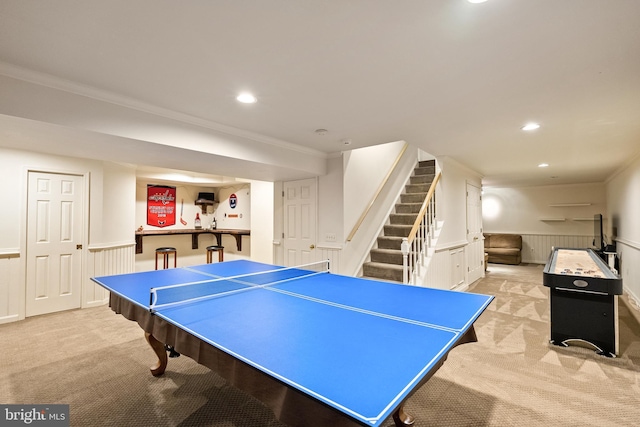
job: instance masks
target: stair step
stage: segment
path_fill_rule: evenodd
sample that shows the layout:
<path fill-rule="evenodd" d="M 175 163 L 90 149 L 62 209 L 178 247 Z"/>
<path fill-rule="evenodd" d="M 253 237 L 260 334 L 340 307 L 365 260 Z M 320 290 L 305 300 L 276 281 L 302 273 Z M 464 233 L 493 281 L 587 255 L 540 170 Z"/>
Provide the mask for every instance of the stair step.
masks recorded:
<path fill-rule="evenodd" d="M 400 195 L 400 199 L 401 203 L 418 203 L 422 204 L 427 194 L 426 192 L 422 193 L 418 193 L 402 194 Z"/>
<path fill-rule="evenodd" d="M 414 170 L 414 175 L 435 175 L 435 166 L 431 166 L 427 167 L 416 167 Z"/>
<path fill-rule="evenodd" d="M 405 193 L 408 194 L 420 193 L 424 194 L 428 193 L 430 186 L 430 184 L 406 184 L 405 187 Z"/>
<path fill-rule="evenodd" d="M 400 250 L 403 238 L 398 236 L 381 236 L 377 238 L 378 248 L 383 249 L 389 249 Z"/>
<path fill-rule="evenodd" d="M 422 202 L 418 203 L 400 203 L 395 205 L 395 212 L 401 214 L 413 213 L 415 214 L 419 213 L 422 206 Z"/>
<path fill-rule="evenodd" d="M 408 236 L 420 210 L 435 176 L 435 160 L 420 161 L 405 186 L 405 192 L 400 197 L 400 202 L 395 205 L 395 213 L 389 215 L 389 224 L 384 226 L 383 235 L 377 238 L 377 248 L 371 249 L 370 254 L 371 261 L 363 264 L 363 277 L 402 283 L 403 279 L 403 256 L 401 251 L 402 239 Z"/>
<path fill-rule="evenodd" d="M 427 184 L 431 185 L 435 176 L 434 174 L 429 174 L 425 175 L 414 175 L 410 177 L 410 184 Z"/>
<path fill-rule="evenodd" d="M 384 236 L 388 236 L 407 237 L 411 231 L 412 225 L 399 225 L 391 224 L 384 226 Z"/>
<path fill-rule="evenodd" d="M 390 214 L 389 218 L 391 224 L 396 225 L 413 225 L 417 218 L 417 214 L 413 213 L 396 213 L 394 214 Z"/>
<path fill-rule="evenodd" d="M 367 262 L 363 264 L 363 276 L 368 277 L 380 279 L 393 281 L 402 283 L 403 279 L 403 266 L 372 262 Z"/>
<path fill-rule="evenodd" d="M 372 262 L 383 263 L 388 264 L 399 265 L 403 265 L 403 256 L 401 250 L 391 249 L 372 249 L 370 253 Z"/>

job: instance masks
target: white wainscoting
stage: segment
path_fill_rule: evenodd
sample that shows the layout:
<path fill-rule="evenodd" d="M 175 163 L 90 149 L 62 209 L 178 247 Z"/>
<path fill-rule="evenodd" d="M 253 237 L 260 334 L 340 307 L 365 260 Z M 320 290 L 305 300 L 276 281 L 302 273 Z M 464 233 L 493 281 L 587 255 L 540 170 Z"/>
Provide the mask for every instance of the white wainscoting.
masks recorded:
<path fill-rule="evenodd" d="M 21 269 L 20 254 L 18 250 L 7 250 L 0 250 L 0 324 L 16 321 L 20 319 L 20 314 L 18 308 L 19 301 L 23 301 L 23 296 L 19 293 L 23 291 L 22 282 L 20 273 Z"/>
<path fill-rule="evenodd" d="M 634 312 L 634 316 L 640 320 L 640 243 L 630 241 L 623 239 L 618 239 L 616 245 L 616 249 L 620 259 L 620 269 L 619 274 L 622 276 L 624 292 L 635 302 Z"/>
<path fill-rule="evenodd" d="M 563 235 L 524 234 L 522 235 L 523 242 L 522 255 L 522 263 L 529 263 L 546 264 L 553 247 L 582 248 L 592 248 L 593 236 Z"/>
<path fill-rule="evenodd" d="M 432 256 L 426 274 L 425 279 L 422 286 L 443 289 L 449 289 L 449 285 L 451 281 L 450 255 L 448 250 L 442 251 L 435 251 Z"/>
<path fill-rule="evenodd" d="M 86 270 L 83 274 L 83 287 L 82 308 L 86 308 L 106 304 L 108 301 L 109 293 L 89 279 L 92 277 L 135 272 L 135 242 L 127 242 L 127 243 L 103 246 L 95 246 L 89 248 L 86 261 Z M 16 249 L 0 249 L 0 324 L 17 321 L 24 318 L 24 298 L 25 288 L 24 267 L 21 262 L 20 251 Z"/>
<path fill-rule="evenodd" d="M 467 287 L 466 278 L 465 252 L 466 242 L 465 243 L 449 247 L 438 249 L 432 254 L 422 286 L 427 287 L 450 290 L 451 289 L 462 290 Z"/>
<path fill-rule="evenodd" d="M 342 252 L 342 247 L 337 247 L 318 245 L 317 250 L 318 261 L 325 260 L 329 260 L 329 270 L 331 273 L 338 274 L 340 271 L 340 260 Z"/>
<path fill-rule="evenodd" d="M 85 276 L 85 283 L 83 297 L 83 308 L 102 305 L 108 302 L 109 292 L 89 279 L 93 277 L 129 273 L 135 272 L 135 242 L 127 243 L 104 246 L 94 246 L 89 248 L 87 263 L 87 273 Z"/>

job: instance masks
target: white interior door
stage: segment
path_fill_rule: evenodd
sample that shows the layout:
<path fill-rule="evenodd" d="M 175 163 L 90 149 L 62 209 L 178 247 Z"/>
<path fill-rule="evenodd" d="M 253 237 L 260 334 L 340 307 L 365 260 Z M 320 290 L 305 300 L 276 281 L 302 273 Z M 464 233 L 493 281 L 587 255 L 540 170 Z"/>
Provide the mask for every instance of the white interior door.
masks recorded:
<path fill-rule="evenodd" d="M 316 226 L 316 179 L 307 179 L 287 182 L 284 183 L 284 261 L 286 266 L 292 266 L 315 262 Z"/>
<path fill-rule="evenodd" d="M 81 268 L 83 233 L 83 205 L 84 183 L 83 176 L 36 172 L 29 172 L 28 185 L 27 259 L 26 284 L 26 316 L 31 316 L 81 307 Z"/>
<path fill-rule="evenodd" d="M 470 284 L 483 276 L 484 272 L 484 247 L 482 231 L 481 189 L 468 183 L 467 184 L 467 234 L 468 246 L 467 255 L 468 277 L 468 283 Z"/>

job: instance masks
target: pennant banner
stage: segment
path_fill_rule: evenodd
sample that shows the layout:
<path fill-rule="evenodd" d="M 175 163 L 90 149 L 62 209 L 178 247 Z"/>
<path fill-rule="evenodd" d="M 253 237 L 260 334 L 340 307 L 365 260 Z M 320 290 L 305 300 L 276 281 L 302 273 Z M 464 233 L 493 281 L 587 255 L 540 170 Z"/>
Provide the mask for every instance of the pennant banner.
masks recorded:
<path fill-rule="evenodd" d="M 147 185 L 147 224 L 151 226 L 160 227 L 175 225 L 176 221 L 176 187 L 152 185 Z"/>

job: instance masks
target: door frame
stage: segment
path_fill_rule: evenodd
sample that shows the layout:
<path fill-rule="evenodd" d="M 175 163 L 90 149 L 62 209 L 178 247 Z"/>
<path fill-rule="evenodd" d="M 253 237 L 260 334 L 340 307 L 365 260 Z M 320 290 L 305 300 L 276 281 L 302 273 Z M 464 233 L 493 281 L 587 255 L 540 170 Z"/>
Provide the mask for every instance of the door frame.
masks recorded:
<path fill-rule="evenodd" d="M 82 242 L 82 248 L 80 251 L 80 276 L 81 283 L 80 287 L 81 299 L 80 308 L 86 308 L 86 284 L 85 275 L 87 271 L 86 267 L 90 225 L 90 172 L 85 170 L 81 171 L 69 169 L 60 169 L 45 167 L 38 167 L 28 166 L 23 168 L 22 179 L 21 185 L 23 190 L 21 192 L 22 197 L 20 217 L 23 225 L 21 226 L 20 239 L 22 243 L 20 269 L 22 276 L 21 282 L 22 286 L 19 293 L 17 302 L 19 305 L 19 320 L 26 319 L 27 270 L 28 244 L 28 230 L 29 174 L 32 172 L 52 174 L 61 174 L 78 176 L 82 178 L 83 191 L 82 192 L 82 209 L 83 223 L 81 240 Z"/>
<path fill-rule="evenodd" d="M 479 261 L 481 270 L 478 276 L 474 281 L 485 276 L 484 269 L 485 264 L 484 261 L 483 227 L 482 206 L 482 187 L 477 185 L 473 182 L 467 180 L 465 183 L 465 206 L 466 210 L 465 221 L 466 222 L 465 226 L 467 230 L 466 236 L 467 244 L 469 250 L 467 251 L 466 260 L 465 278 L 468 285 L 472 284 L 470 270 L 471 265 Z M 476 188 L 478 192 L 478 212 L 477 212 L 480 228 L 479 232 L 480 236 L 477 241 L 469 241 L 470 232 L 469 227 L 469 186 Z M 479 259 L 473 260 L 471 258 L 476 251 L 472 250 L 469 246 L 474 245 L 481 245 L 482 249 L 478 254 Z"/>
<path fill-rule="evenodd" d="M 279 260 L 276 264 L 286 265 L 285 244 L 286 237 L 285 236 L 285 231 L 287 224 L 285 224 L 285 188 L 287 183 L 296 182 L 296 181 L 313 180 L 315 189 L 315 198 L 314 202 L 315 208 L 315 222 L 313 225 L 315 236 L 315 251 L 319 250 L 317 242 L 318 241 L 319 219 L 319 181 L 318 177 L 313 177 L 311 178 L 305 178 L 281 181 L 282 186 L 279 190 L 281 193 L 279 210 L 280 208 L 281 216 L 279 222 L 281 225 L 281 229 L 279 232 L 281 238 L 277 256 Z M 316 260 L 318 257 L 316 253 Z"/>

